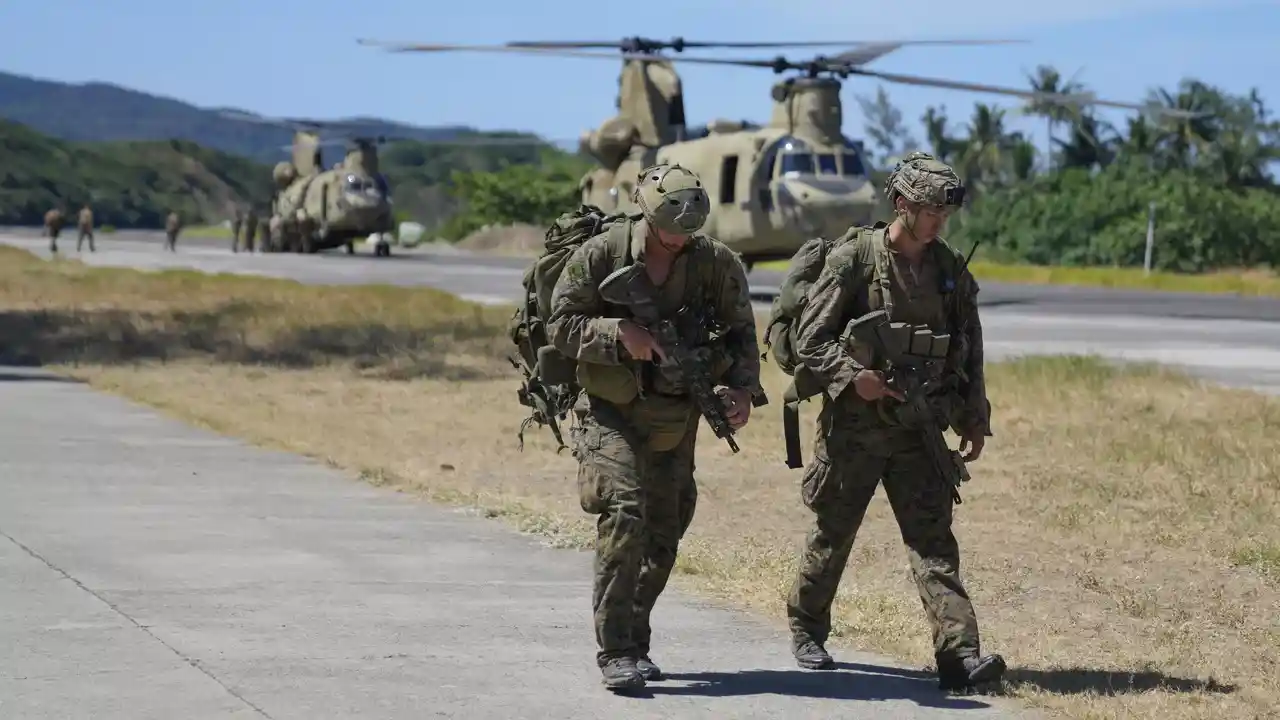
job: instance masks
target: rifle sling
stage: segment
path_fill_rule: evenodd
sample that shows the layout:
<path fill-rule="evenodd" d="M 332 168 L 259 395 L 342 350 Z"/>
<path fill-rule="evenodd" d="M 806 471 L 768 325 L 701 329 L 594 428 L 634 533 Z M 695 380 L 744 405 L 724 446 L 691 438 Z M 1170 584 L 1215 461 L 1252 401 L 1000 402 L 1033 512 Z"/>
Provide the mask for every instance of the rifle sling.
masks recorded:
<path fill-rule="evenodd" d="M 802 453 L 799 432 L 799 406 L 800 400 L 795 382 L 793 381 L 788 386 L 784 393 L 783 400 L 783 428 L 786 451 L 786 463 L 788 468 L 793 469 L 803 468 Z"/>
<path fill-rule="evenodd" d="M 825 394 L 825 388 L 806 366 L 799 366 L 783 395 L 783 430 L 786 449 L 786 462 L 789 469 L 797 469 L 803 467 L 799 428 L 799 404 L 813 397 Z"/>

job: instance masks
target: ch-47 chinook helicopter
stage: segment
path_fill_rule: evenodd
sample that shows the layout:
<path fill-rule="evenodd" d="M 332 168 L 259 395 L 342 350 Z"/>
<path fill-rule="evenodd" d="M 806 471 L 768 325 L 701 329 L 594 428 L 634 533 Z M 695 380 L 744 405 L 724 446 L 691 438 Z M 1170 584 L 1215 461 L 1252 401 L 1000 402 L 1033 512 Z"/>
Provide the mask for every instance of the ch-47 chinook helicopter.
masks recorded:
<path fill-rule="evenodd" d="M 319 132 L 324 128 L 338 128 L 343 124 L 299 119 L 270 118 L 238 112 L 223 112 L 229 118 L 293 128 L 293 144 L 285 149 L 291 150 L 291 160 L 278 162 L 273 169 L 274 192 L 270 205 L 271 241 L 263 251 L 309 253 L 345 246 L 348 254 L 354 254 L 354 243 L 373 235 L 384 238 L 375 244 L 375 256 L 390 256 L 390 242 L 384 237 L 394 229 L 390 188 L 378 165 L 378 146 L 388 141 L 385 136 L 369 137 L 338 131 L 340 138 L 321 140 Z M 345 157 L 328 170 L 323 167 L 322 147 L 337 143 L 346 144 Z"/>
<path fill-rule="evenodd" d="M 790 258 L 802 243 L 816 235 L 840 234 L 851 225 L 871 222 L 882 199 L 872 181 L 862 144 L 842 134 L 841 81 L 852 75 L 878 78 L 888 82 L 1000 94 L 1026 99 L 1076 105 L 1095 104 L 1142 110 L 1151 106 L 1098 100 L 1090 94 L 1049 94 L 980 84 L 872 71 L 862 65 L 907 45 L 1003 44 L 1013 40 L 909 40 L 869 43 L 846 42 L 736 43 L 669 41 L 632 38 L 618 42 L 514 42 L 503 45 L 410 44 L 362 40 L 358 43 L 398 52 L 469 51 L 612 59 L 622 59 L 616 115 L 580 137 L 580 149 L 600 163 L 581 180 L 582 201 L 612 211 L 636 211 L 630 195 L 640 170 L 658 162 L 678 163 L 699 173 L 711 196 L 714 208 L 703 230 L 737 251 L 749 267 L 757 262 Z M 771 69 L 776 74 L 795 73 L 771 86 L 772 116 L 764 126 L 742 121 L 712 120 L 700 137 L 690 137 L 684 111 L 683 84 L 673 65 L 681 62 Z M 839 54 L 792 62 L 783 57 L 761 60 L 662 55 L 660 51 L 718 47 L 749 48 L 835 45 L 855 48 Z M 588 48 L 616 48 L 622 53 L 588 52 Z"/>

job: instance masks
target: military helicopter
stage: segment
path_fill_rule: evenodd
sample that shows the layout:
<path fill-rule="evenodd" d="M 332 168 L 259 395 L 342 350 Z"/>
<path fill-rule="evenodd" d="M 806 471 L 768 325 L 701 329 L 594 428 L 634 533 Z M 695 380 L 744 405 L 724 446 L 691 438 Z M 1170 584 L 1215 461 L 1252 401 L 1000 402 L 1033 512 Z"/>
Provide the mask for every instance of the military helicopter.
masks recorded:
<path fill-rule="evenodd" d="M 475 51 L 622 60 L 616 115 L 580 137 L 580 149 L 600 162 L 580 181 L 581 201 L 612 211 L 636 211 L 630 195 L 640 170 L 657 162 L 676 162 L 700 174 L 712 198 L 714 211 L 703 229 L 737 251 L 749 267 L 757 262 L 790 258 L 802 243 L 816 235 L 840 234 L 851 225 L 869 223 L 880 209 L 882 197 L 872 182 L 863 144 L 842 134 L 841 82 L 852 75 L 878 78 L 887 82 L 1000 94 L 1026 99 L 1076 105 L 1092 104 L 1151 111 L 1153 106 L 1100 100 L 1088 93 L 1064 95 L 869 70 L 863 65 L 907 45 L 1007 44 L 1017 40 L 905 40 L 886 42 L 721 43 L 653 40 L 639 37 L 616 41 L 564 42 L 513 42 L 502 45 L 417 44 L 359 40 L 360 44 L 398 52 Z M 699 137 L 691 137 L 684 112 L 683 85 L 674 65 L 679 62 L 762 68 L 793 75 L 772 84 L 772 115 L 766 125 L 719 119 L 711 121 Z M 840 54 L 793 62 L 783 57 L 758 60 L 663 55 L 661 51 L 716 47 L 749 48 L 830 45 L 857 46 Z M 616 48 L 622 53 L 588 52 L 587 48 Z"/>
<path fill-rule="evenodd" d="M 386 236 L 395 229 L 390 188 L 378 165 L 378 147 L 388 141 L 386 136 L 369 137 L 348 133 L 340 139 L 321 140 L 319 132 L 326 127 L 338 127 L 342 124 L 303 119 L 269 118 L 240 112 L 224 111 L 223 115 L 235 119 L 294 128 L 293 144 L 284 148 L 291 151 L 291 160 L 277 163 L 272 172 L 275 191 L 270 204 L 270 242 L 263 250 L 269 252 L 313 253 L 345 245 L 348 254 L 354 254 L 355 241 L 374 235 L 380 238 L 375 245 L 375 256 L 390 256 L 390 243 Z M 343 143 L 346 147 L 345 157 L 330 169 L 324 169 L 322 146 Z"/>

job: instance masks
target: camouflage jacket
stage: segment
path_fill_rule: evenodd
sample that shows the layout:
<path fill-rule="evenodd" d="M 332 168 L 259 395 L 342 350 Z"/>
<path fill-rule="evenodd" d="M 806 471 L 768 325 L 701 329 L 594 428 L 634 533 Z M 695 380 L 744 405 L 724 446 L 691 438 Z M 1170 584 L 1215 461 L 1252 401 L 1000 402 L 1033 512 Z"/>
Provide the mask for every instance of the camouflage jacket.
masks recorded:
<path fill-rule="evenodd" d="M 809 300 L 796 323 L 796 355 L 826 388 L 827 396 L 856 411 L 860 406 L 870 406 L 849 387 L 868 358 L 843 344 L 842 335 L 850 320 L 885 306 L 882 293 L 889 292 L 891 320 L 927 325 L 933 330 L 957 334 L 952 346 L 962 348 L 948 364 L 950 370 L 962 373 L 958 405 L 952 413 L 952 426 L 958 433 L 973 430 L 990 436 L 990 408 L 985 389 L 982 330 L 977 307 L 978 283 L 966 268 L 954 278 L 953 297 L 944 297 L 940 285 L 949 268 L 961 269 L 964 257 L 940 239 L 931 243 L 913 277 L 888 244 L 887 230 L 881 229 L 834 249 L 809 292 Z M 877 251 L 885 261 L 885 277 L 879 278 L 875 268 Z"/>
<path fill-rule="evenodd" d="M 762 394 L 760 382 L 760 353 L 745 268 L 735 253 L 722 243 L 702 235 L 695 235 L 676 258 L 666 282 L 659 288 L 660 304 L 673 311 L 683 305 L 701 306 L 706 302 L 716 321 L 726 326 L 722 349 L 730 366 L 720 381 L 727 386 L 749 390 L 754 397 Z M 628 360 L 618 337 L 619 323 L 625 314 L 610 310 L 602 299 L 598 289 L 603 280 L 618 268 L 616 254 L 609 246 L 609 236 L 607 232 L 587 240 L 570 256 L 554 288 L 547 331 L 550 342 L 563 354 L 580 362 L 618 366 Z M 638 262 L 644 259 L 646 226 L 642 219 L 633 226 L 630 241 L 630 255 Z"/>

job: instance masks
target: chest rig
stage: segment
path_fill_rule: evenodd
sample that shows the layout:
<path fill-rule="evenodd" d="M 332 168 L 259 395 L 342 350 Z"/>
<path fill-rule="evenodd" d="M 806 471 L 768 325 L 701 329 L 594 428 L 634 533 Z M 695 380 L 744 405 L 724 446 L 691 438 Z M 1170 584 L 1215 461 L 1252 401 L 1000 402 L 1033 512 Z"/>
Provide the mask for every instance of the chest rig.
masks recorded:
<path fill-rule="evenodd" d="M 905 322 L 896 319 L 892 277 L 893 260 L 883 235 L 878 234 L 871 239 L 870 246 L 872 276 L 869 283 L 867 301 L 869 311 L 883 310 L 889 321 L 879 334 L 890 357 L 875 357 L 870 348 L 859 347 L 847 328 L 841 342 L 864 366 L 882 369 L 892 357 L 897 370 L 914 372 L 942 391 L 951 390 L 960 378 L 953 373 L 947 373 L 953 347 L 951 329 L 956 327 L 953 297 L 956 287 L 956 280 L 952 272 L 954 263 L 948 263 L 948 249 L 933 242 L 926 248 L 937 268 L 938 294 L 947 331 L 936 331 L 926 324 Z M 875 403 L 876 412 L 882 421 L 891 426 L 905 426 L 894 411 L 899 402 L 884 397 Z"/>

